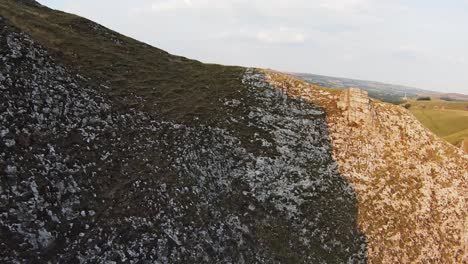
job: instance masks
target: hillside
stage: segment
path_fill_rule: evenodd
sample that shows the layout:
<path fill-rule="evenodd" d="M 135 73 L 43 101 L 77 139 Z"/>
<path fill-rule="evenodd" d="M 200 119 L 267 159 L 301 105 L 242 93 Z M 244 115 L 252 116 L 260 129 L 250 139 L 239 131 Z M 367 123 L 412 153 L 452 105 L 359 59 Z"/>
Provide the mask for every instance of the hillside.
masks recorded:
<path fill-rule="evenodd" d="M 468 158 L 462 151 L 439 139 L 426 129 L 404 108 L 373 100 L 360 90 L 340 91 L 310 84 L 274 71 L 206 64 L 170 54 L 119 34 L 80 17 L 49 9 L 29 0 L 0 0 L 0 180 L 0 263 L 393 263 L 404 262 L 464 263 L 466 241 Z"/>
<path fill-rule="evenodd" d="M 390 84 L 380 82 L 360 80 L 345 78 L 332 77 L 313 74 L 301 73 L 291 73 L 291 75 L 301 79 L 312 84 L 339 89 L 346 89 L 352 87 L 363 89 L 368 92 L 371 97 L 387 102 L 397 104 L 402 103 L 405 95 L 409 98 L 415 98 L 421 95 L 425 95 L 438 96 L 438 93 L 412 87 Z M 446 94 L 440 96 L 443 97 L 454 98 L 455 101 L 461 97 L 458 95 Z"/>
<path fill-rule="evenodd" d="M 174 55 L 121 35 L 83 18 L 42 7 L 34 1 L 23 1 L 1 0 L 0 4 L 1 14 L 19 29 L 28 33 L 33 38 L 46 47 L 50 53 L 64 64 L 77 70 L 81 75 L 89 77 L 91 82 L 97 86 L 100 92 L 110 97 L 117 106 L 123 109 L 131 107 L 147 111 L 155 111 L 171 118 L 187 121 L 196 116 L 205 120 L 215 118 L 216 113 L 215 109 L 219 108 L 220 101 L 212 97 L 224 98 L 242 87 L 239 80 L 243 73 L 243 69 L 239 67 L 230 67 L 205 64 Z M 18 2 L 22 3 L 19 9 Z M 131 92 L 127 89 L 132 86 Z"/>
<path fill-rule="evenodd" d="M 450 102 L 437 100 L 425 101 L 418 101 L 410 100 L 407 102 L 410 106 L 409 110 L 423 125 L 429 129 L 438 136 L 459 147 L 464 139 L 464 138 L 468 138 L 468 102 Z"/>

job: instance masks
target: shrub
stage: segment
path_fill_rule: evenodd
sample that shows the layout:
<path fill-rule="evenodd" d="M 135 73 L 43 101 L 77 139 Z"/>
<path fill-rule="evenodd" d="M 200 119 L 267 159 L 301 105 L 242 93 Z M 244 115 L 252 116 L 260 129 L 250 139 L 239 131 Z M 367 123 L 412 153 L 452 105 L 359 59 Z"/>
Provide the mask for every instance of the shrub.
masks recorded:
<path fill-rule="evenodd" d="M 431 99 L 431 97 L 419 97 L 418 96 L 417 101 L 430 101 Z"/>

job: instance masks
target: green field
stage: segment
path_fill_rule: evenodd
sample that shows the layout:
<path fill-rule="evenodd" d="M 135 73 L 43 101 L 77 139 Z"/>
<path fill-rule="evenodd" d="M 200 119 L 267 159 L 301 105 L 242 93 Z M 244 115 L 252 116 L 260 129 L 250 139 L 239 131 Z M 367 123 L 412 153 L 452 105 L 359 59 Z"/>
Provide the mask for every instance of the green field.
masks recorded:
<path fill-rule="evenodd" d="M 455 145 L 459 146 L 463 139 L 468 137 L 468 102 L 450 102 L 435 100 L 433 101 L 408 101 L 407 103 L 411 105 L 409 109 L 422 124 L 440 137 Z"/>

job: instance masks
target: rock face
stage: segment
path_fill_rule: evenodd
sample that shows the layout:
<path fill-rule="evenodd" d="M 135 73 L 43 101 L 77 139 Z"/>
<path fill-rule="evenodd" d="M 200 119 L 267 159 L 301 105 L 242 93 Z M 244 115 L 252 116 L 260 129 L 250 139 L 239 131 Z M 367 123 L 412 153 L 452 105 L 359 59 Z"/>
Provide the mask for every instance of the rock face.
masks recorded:
<path fill-rule="evenodd" d="M 341 92 L 337 105 L 338 109 L 342 110 L 343 114 L 350 123 L 360 123 L 371 124 L 373 121 L 374 114 L 372 110 L 372 101 L 369 97 L 367 92 L 363 90 L 356 88 L 349 88 Z"/>
<path fill-rule="evenodd" d="M 468 153 L 468 138 L 465 138 L 461 144 L 461 148 L 467 155 Z"/>
<path fill-rule="evenodd" d="M 327 123 L 332 141 L 335 159 L 343 176 L 351 182 L 357 193 L 359 210 L 358 225 L 360 229 L 366 236 L 368 243 L 368 263 L 462 263 L 466 262 L 466 232 L 467 212 L 466 201 L 468 190 L 468 158 L 461 150 L 438 138 L 426 129 L 404 108 L 379 102 L 371 102 L 372 110 L 375 114 L 374 126 L 349 124 L 350 119 L 355 122 L 369 119 L 369 100 L 365 94 L 355 90 L 346 91 L 340 95 L 340 102 L 336 104 L 334 95 L 321 91 L 320 87 L 305 84 L 293 79 L 284 80 L 284 76 L 273 72 L 266 72 L 274 86 L 278 79 L 288 83 L 290 95 L 299 97 L 322 106 L 327 112 Z M 358 113 L 358 120 L 349 111 Z"/>

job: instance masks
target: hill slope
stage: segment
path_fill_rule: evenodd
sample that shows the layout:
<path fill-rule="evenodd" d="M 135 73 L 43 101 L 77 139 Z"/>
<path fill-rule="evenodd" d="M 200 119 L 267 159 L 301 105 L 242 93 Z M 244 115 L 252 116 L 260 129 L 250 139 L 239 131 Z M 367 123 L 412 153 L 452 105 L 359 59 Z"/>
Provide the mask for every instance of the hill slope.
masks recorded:
<path fill-rule="evenodd" d="M 419 262 L 458 263 L 464 259 L 464 224 L 467 218 L 465 205 L 468 171 L 467 157 L 457 149 L 437 137 L 427 130 L 404 108 L 379 102 L 361 94 L 333 93 L 280 74 L 269 72 L 272 83 L 286 88 L 289 95 L 298 96 L 325 108 L 328 114 L 327 123 L 333 146 L 334 157 L 343 176 L 350 181 L 356 191 L 358 202 L 358 225 L 366 236 L 368 243 L 368 261 L 374 263 L 398 263 Z"/>
<path fill-rule="evenodd" d="M 468 102 L 450 102 L 437 100 L 425 101 L 415 101 L 411 100 L 407 102 L 410 104 L 409 111 L 425 126 L 438 136 L 459 147 L 464 139 L 464 138 L 468 138 Z"/>
<path fill-rule="evenodd" d="M 94 263 L 115 262 L 140 263 L 144 261 L 166 263 L 360 263 L 429 262 L 458 263 L 463 262 L 466 213 L 465 201 L 468 163 L 460 151 L 435 137 L 402 108 L 372 101 L 361 93 L 360 97 L 308 84 L 276 72 L 205 64 L 172 55 L 118 34 L 84 19 L 40 6 L 33 1 L 0 0 L 0 88 L 3 95 L 0 99 L 0 258 L 2 262 L 77 262 Z"/>

